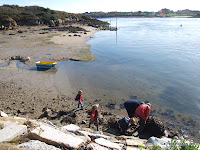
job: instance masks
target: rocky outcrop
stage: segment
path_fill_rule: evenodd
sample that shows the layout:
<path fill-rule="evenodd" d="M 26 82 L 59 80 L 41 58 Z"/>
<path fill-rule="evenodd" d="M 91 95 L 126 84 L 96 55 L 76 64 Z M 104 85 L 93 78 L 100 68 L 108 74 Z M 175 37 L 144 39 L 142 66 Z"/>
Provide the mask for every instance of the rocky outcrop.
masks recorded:
<path fill-rule="evenodd" d="M 57 27 L 58 26 L 63 25 L 64 21 L 60 19 L 58 19 L 54 21 Z"/>
<path fill-rule="evenodd" d="M 50 20 L 49 23 L 50 28 L 51 27 L 55 27 L 56 25 L 54 21 L 55 20 Z"/>
<path fill-rule="evenodd" d="M 144 127 L 144 132 L 148 132 L 146 133 L 150 134 L 150 136 L 161 137 L 165 135 L 165 128 L 163 122 L 156 117 L 152 117 L 152 116 L 148 118 L 146 122 L 145 129 Z"/>
<path fill-rule="evenodd" d="M 36 150 L 40 149 L 47 150 L 59 150 L 68 149 L 73 150 L 71 149 L 84 150 L 82 149 L 89 150 L 109 150 L 113 149 L 118 150 L 122 150 L 129 149 L 129 150 L 136 149 L 140 149 L 137 147 L 143 147 L 143 149 L 148 149 L 155 144 L 162 148 L 166 148 L 170 143 L 171 139 L 170 138 L 162 137 L 160 138 L 152 137 L 147 140 L 132 136 L 117 136 L 111 135 L 107 133 L 103 133 L 102 131 L 94 131 L 90 129 L 86 128 L 82 128 L 76 125 L 70 124 L 65 126 L 59 127 L 55 125 L 49 121 L 45 120 L 31 120 L 23 118 L 17 117 L 13 117 L 6 115 L 2 111 L 0 114 L 0 126 L 1 124 L 0 133 L 0 147 L 5 147 L 8 149 L 14 146 L 13 145 L 5 144 L 5 142 L 11 142 L 9 141 L 15 142 L 16 147 L 14 148 L 17 150 L 25 149 L 32 150 Z"/>
<path fill-rule="evenodd" d="M 43 120 L 38 121 L 34 120 L 28 120 L 24 118 L 6 116 L 4 117 L 0 117 L 0 123 L 5 123 L 12 125 L 12 129 L 19 133 L 6 140 L 1 140 L 1 142 L 8 142 L 19 136 L 19 141 L 23 141 L 21 137 L 28 139 L 23 142 L 18 142 L 21 144 L 17 144 L 19 148 L 25 148 L 33 150 L 39 149 L 50 149 L 54 150 L 63 149 L 91 149 L 95 150 L 99 149 L 103 150 L 116 149 L 126 149 L 127 144 L 132 142 L 126 142 L 127 136 L 121 137 L 115 137 L 106 135 L 100 131 L 94 131 L 90 129 L 85 128 L 81 128 L 78 126 L 72 124 L 62 127 L 58 127 L 53 124 L 49 121 Z M 4 132 L 4 137 L 10 137 L 11 132 Z M 7 128 L 3 127 L 0 131 L 1 132 Z M 139 142 L 144 146 L 145 141 Z M 21 131 L 22 126 L 23 130 Z M 137 144 L 134 146 L 138 146 Z"/>
<path fill-rule="evenodd" d="M 3 30 L 7 30 L 17 26 L 17 22 L 11 18 L 10 17 L 5 20 L 7 21 L 4 21 L 4 25 L 3 23 L 2 25 L 0 21 L 0 29 Z"/>

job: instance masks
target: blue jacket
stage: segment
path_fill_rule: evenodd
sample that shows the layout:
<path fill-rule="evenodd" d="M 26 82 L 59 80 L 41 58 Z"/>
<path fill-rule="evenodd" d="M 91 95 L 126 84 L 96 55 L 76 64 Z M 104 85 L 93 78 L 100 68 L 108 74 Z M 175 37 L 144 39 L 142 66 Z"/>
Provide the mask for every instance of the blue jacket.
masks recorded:
<path fill-rule="evenodd" d="M 125 117 L 117 121 L 118 124 L 120 128 L 124 131 L 128 129 L 130 118 L 129 117 Z"/>

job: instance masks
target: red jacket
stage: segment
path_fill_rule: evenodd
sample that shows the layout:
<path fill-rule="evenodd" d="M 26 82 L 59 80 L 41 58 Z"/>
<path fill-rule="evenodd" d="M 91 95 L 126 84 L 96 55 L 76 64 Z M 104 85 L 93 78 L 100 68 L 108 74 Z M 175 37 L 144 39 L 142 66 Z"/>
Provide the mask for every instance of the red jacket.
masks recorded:
<path fill-rule="evenodd" d="M 78 101 L 82 101 L 82 95 L 77 94 L 79 95 L 76 96 L 76 98 Z"/>
<path fill-rule="evenodd" d="M 143 104 L 138 107 L 137 108 L 135 112 L 135 117 L 139 117 L 144 120 L 146 121 L 150 113 L 151 109 L 149 105 Z"/>
<path fill-rule="evenodd" d="M 95 118 L 96 120 L 99 115 L 98 110 L 99 109 L 92 111 L 90 115 L 91 120 L 93 121 Z"/>

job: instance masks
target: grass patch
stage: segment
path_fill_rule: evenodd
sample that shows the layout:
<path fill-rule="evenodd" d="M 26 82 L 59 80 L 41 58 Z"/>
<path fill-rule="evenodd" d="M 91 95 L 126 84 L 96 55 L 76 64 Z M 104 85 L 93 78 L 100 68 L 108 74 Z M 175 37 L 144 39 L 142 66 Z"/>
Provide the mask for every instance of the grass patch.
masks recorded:
<path fill-rule="evenodd" d="M 0 41 L 0 44 L 7 43 L 9 42 L 6 41 Z"/>
<path fill-rule="evenodd" d="M 9 141 L 9 143 L 13 143 L 18 144 L 20 140 L 20 139 L 19 135 L 18 137 L 16 137 Z"/>

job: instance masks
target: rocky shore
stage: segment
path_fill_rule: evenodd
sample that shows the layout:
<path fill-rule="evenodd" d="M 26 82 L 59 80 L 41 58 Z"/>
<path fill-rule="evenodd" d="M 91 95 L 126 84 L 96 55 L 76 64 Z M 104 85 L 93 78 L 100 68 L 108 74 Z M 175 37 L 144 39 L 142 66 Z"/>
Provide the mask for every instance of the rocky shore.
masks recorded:
<path fill-rule="evenodd" d="M 136 137 L 130 136 L 116 136 L 108 133 L 104 133 L 101 131 L 97 131 L 90 129 L 86 128 L 82 128 L 78 126 L 73 124 L 69 124 L 65 126 L 56 126 L 51 122 L 45 119 L 36 121 L 36 120 L 22 118 L 20 117 L 13 117 L 9 116 L 3 112 L 1 112 L 0 123 L 1 127 L 0 132 L 2 136 L 0 138 L 0 147 L 4 149 L 22 150 L 26 149 L 31 150 L 41 150 L 39 149 L 47 150 L 49 149 L 54 150 L 65 149 L 63 150 L 70 149 L 91 149 L 95 150 L 110 149 L 137 149 L 140 147 L 147 148 L 150 143 L 148 143 L 148 146 L 146 144 L 147 140 Z"/>
<path fill-rule="evenodd" d="M 5 112 L 0 111 L 0 148 L 4 150 L 66 150 L 70 150 L 74 149 L 81 150 L 113 150 L 111 149 L 121 150 L 152 149 L 154 150 L 156 146 L 165 149 L 170 147 L 172 143 L 178 147 L 182 144 L 189 145 L 194 145 L 197 150 L 199 145 L 188 141 L 183 142 L 177 138 L 172 142 L 172 139 L 165 136 L 158 138 L 152 135 L 147 138 L 144 134 L 143 137 L 132 135 L 133 136 L 117 135 L 117 130 L 111 127 L 106 132 L 93 130 L 93 129 L 81 127 L 77 125 L 73 124 L 67 124 L 63 126 L 58 126 L 49 121 L 47 109 L 46 111 L 46 115 L 43 114 L 43 117 L 47 117 L 47 119 L 39 119 L 35 120 L 27 118 L 18 117 L 12 116 L 8 116 Z M 73 115 L 65 118 L 65 121 L 77 117 L 73 116 L 77 113 L 73 113 Z M 83 120 L 81 124 L 86 124 Z M 60 115 L 64 113 L 60 113 Z"/>
<path fill-rule="evenodd" d="M 94 60 L 95 56 L 90 52 L 90 46 L 85 44 L 88 39 L 92 38 L 92 35 L 99 29 L 87 26 L 75 25 L 71 26 L 56 27 L 50 28 L 46 26 L 26 26 L 18 27 L 14 29 L 0 32 L 0 90 L 0 111 L 4 112 L 10 116 L 13 116 L 26 118 L 22 124 L 31 119 L 39 121 L 44 120 L 49 121 L 57 127 L 73 124 L 75 124 L 82 128 L 87 128 L 89 122 L 88 111 L 94 103 L 99 103 L 99 100 L 84 100 L 84 110 L 77 109 L 77 102 L 74 101 L 74 97 L 77 93 L 70 85 L 69 83 L 65 83 L 65 89 L 59 89 L 55 84 L 55 80 L 53 75 L 56 70 L 52 69 L 43 72 L 32 69 L 32 67 L 36 61 L 42 60 L 47 61 L 60 61 L 64 60 L 87 61 Z M 100 105 L 101 118 L 103 118 L 100 127 L 100 131 L 107 134 L 110 133 L 110 136 L 115 138 L 120 135 L 117 130 L 110 129 L 109 124 L 114 117 L 115 120 L 127 115 L 123 109 L 117 113 L 117 110 L 110 111 L 110 107 L 114 107 L 115 103 L 109 103 L 106 105 Z M 178 133 L 168 129 L 165 136 L 172 137 L 178 135 Z M 145 135 L 145 137 L 126 137 L 129 138 L 145 138 L 146 142 L 151 136 L 157 136 L 152 133 L 149 135 Z M 24 63 L 24 67 L 18 67 L 18 60 Z M 158 120 L 157 125 L 165 126 Z M 30 60 L 26 60 L 27 56 L 31 58 Z M 122 148 L 128 144 L 125 144 L 119 148 Z M 95 130 L 95 127 L 90 128 Z"/>

